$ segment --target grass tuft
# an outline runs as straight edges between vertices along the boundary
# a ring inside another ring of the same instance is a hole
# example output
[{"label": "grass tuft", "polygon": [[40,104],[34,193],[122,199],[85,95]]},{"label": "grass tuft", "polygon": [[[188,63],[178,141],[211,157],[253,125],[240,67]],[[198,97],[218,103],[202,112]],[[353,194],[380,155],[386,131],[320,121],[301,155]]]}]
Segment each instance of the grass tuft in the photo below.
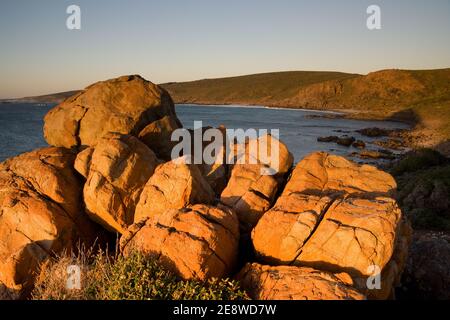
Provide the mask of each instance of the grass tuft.
[{"label": "grass tuft", "polygon": [[[157,262],[139,253],[135,253],[127,257],[120,256],[112,257],[101,251],[95,254],[90,252],[72,256],[65,254],[42,265],[40,274],[31,298],[38,300],[243,300],[248,298],[245,292],[241,290],[238,282],[227,279],[211,279],[205,282],[197,281],[184,281],[167,271]],[[70,290],[66,288],[67,276],[67,268],[71,265],[78,265],[81,269],[81,290]]]}]

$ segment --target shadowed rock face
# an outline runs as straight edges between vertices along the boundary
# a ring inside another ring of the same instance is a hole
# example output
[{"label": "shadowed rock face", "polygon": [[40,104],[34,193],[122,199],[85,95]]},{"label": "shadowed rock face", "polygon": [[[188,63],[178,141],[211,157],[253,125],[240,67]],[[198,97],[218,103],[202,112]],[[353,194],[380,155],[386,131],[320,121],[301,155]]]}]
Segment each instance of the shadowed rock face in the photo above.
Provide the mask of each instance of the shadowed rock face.
[{"label": "shadowed rock face", "polygon": [[[275,199],[276,193],[283,182],[286,174],[291,168],[293,161],[292,155],[284,144],[269,135],[266,135],[246,143],[242,148],[245,157],[245,162],[241,164],[238,161],[233,167],[229,181],[225,189],[221,195],[221,202],[234,209],[237,213],[243,230],[249,231],[253,228],[261,217],[272,205]],[[251,143],[268,146],[267,153],[270,157],[272,150],[272,144],[279,144],[278,159],[273,159],[264,163],[260,158],[257,149],[250,147]],[[275,168],[278,174],[272,175],[265,175],[261,172]],[[237,159],[242,156],[238,148],[235,153],[237,154]],[[250,159],[253,159],[253,164]]]},{"label": "shadowed rock face", "polygon": [[[66,100],[51,110],[45,117],[44,134],[46,141],[51,145],[65,147],[94,146],[102,136],[109,132],[115,132],[137,136],[145,129],[142,135],[151,148],[158,154],[159,141],[148,137],[149,133],[157,129],[166,135],[176,127],[182,127],[176,116],[172,100],[166,91],[139,76],[124,76],[118,78],[96,83],[90,86],[83,91]],[[161,150],[161,155],[165,155],[168,150]]]},{"label": "shadowed rock face", "polygon": [[8,160],[0,165],[0,284],[4,295],[15,297],[26,294],[33,282],[34,274],[37,270],[40,263],[54,253],[60,253],[65,250],[71,251],[79,240],[90,247],[96,238],[101,235],[87,217],[82,208],[81,193],[82,187],[73,170],[73,165],[75,154],[66,149],[52,147],[37,150]]},{"label": "shadowed rock face", "polygon": [[[84,188],[84,199],[86,210],[90,217],[108,230],[123,233],[127,227],[133,223],[135,209],[144,186],[155,170],[158,160],[152,150],[133,136],[114,133],[109,133],[99,140],[93,151],[86,150],[79,154],[76,162],[82,174],[87,174],[87,179]],[[83,160],[90,164],[84,164]]]},{"label": "shadowed rock face", "polygon": [[365,296],[354,289],[351,277],[347,273],[334,274],[309,268],[281,266],[273,267],[260,265],[256,263],[252,263],[245,266],[238,276],[242,286],[249,294],[252,299],[261,300],[365,300]]},{"label": "shadowed rock face", "polygon": [[343,158],[322,153],[316,153],[307,157],[297,165],[285,189],[273,208],[264,214],[252,234],[253,244],[260,261],[278,264],[292,264],[336,272],[348,272],[354,279],[356,284],[364,288],[367,277],[371,275],[370,267],[376,265],[384,272],[384,290],[367,293],[376,297],[387,298],[404,265],[407,247],[402,238],[408,239],[410,235],[395,200],[390,197],[395,192],[396,184],[391,176],[370,166],[359,166]]},{"label": "shadowed rock face", "polygon": [[121,249],[126,256],[134,251],[138,251],[148,254],[157,258],[161,264],[179,276],[184,279],[196,279],[203,280],[213,277],[221,277],[228,276],[235,264],[238,252],[239,234],[239,225],[238,220],[234,212],[224,207],[217,208],[205,205],[195,205],[189,208],[177,209],[170,209],[158,215],[154,215],[138,223],[131,226],[121,239]]}]

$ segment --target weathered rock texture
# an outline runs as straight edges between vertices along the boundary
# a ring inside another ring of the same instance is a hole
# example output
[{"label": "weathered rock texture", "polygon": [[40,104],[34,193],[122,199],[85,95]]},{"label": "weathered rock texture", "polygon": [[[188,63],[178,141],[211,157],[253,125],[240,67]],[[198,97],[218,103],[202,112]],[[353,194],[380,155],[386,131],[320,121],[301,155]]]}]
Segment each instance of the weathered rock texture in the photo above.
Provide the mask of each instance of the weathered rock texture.
[{"label": "weathered rock texture", "polygon": [[[50,145],[66,147],[68,148],[82,146],[94,146],[102,136],[109,132],[115,132],[137,136],[143,131],[141,135],[145,142],[158,153],[157,147],[162,145],[159,140],[151,137],[151,132],[159,131],[162,135],[167,136],[172,129],[181,125],[175,114],[174,105],[170,96],[165,90],[138,76],[125,76],[96,83],[90,86],[83,91],[66,100],[51,110],[45,117],[44,136]],[[161,151],[161,156],[165,155],[167,151],[164,147]]]},{"label": "weathered rock texture", "polygon": [[253,263],[245,266],[238,276],[242,286],[249,294],[252,299],[261,300],[364,300],[365,296],[354,289],[351,277],[347,273],[334,274],[309,268],[299,267],[280,266],[272,267]]},{"label": "weathered rock texture", "polygon": [[[76,166],[84,168],[79,172],[87,174],[87,179],[84,188],[84,200],[87,212],[93,220],[99,223],[109,230],[123,233],[127,227],[134,222],[134,213],[142,191],[145,185],[155,170],[158,161],[152,150],[133,136],[110,133],[100,139],[93,152],[90,160],[89,170],[85,169],[87,165]],[[89,160],[90,152],[88,148],[76,159],[81,163],[82,159]]]},{"label": "weathered rock texture", "polygon": [[409,226],[404,220],[395,200],[390,197],[395,192],[396,184],[391,176],[370,166],[359,166],[341,157],[320,153],[316,153],[307,157],[297,165],[283,192],[272,209],[265,213],[254,230],[252,236],[254,247],[260,260],[274,264],[294,264],[334,272],[346,272],[350,274],[358,287],[365,288],[367,276],[373,275],[372,266],[377,265],[383,272],[383,290],[369,291],[367,295],[378,298],[386,298],[390,295],[392,286],[396,283],[404,266],[410,234]]},{"label": "weathered rock texture", "polygon": [[85,178],[87,178],[88,177],[93,153],[95,149],[96,148],[90,147],[89,147],[77,154],[74,165],[75,170],[79,173]]},{"label": "weathered rock texture", "polygon": [[237,217],[232,211],[225,207],[219,208],[203,205],[195,205],[189,208],[177,209],[170,209],[158,215],[154,215],[131,226],[121,239],[121,249],[125,255],[138,251],[156,257],[160,263],[179,276],[184,279],[195,279],[204,280],[211,277],[219,277],[227,276],[234,266],[238,254],[239,232],[239,225]]},{"label": "weathered rock texture", "polygon": [[[293,162],[293,158],[287,148],[283,143],[268,135],[266,135],[257,139],[247,142],[243,148],[235,151],[237,155],[236,163],[231,172],[231,177],[225,189],[221,195],[221,202],[234,209],[237,213],[242,226],[244,230],[248,230],[254,227],[263,214],[272,206],[276,194],[281,184],[283,183],[284,177],[291,167]],[[268,158],[263,161],[258,154],[258,149],[250,147],[251,142],[252,143],[268,146],[266,147]],[[272,146],[275,142],[279,147],[279,154],[278,159],[271,159]],[[246,157],[242,163],[237,162],[242,157]],[[266,174],[271,171],[273,174]]]},{"label": "weathered rock texture", "polygon": [[79,241],[90,247],[99,234],[96,229],[82,209],[81,185],[73,169],[75,154],[66,149],[53,147],[36,150],[8,160],[0,164],[0,287],[1,295],[13,298],[26,295],[33,282],[34,274],[38,268],[39,264],[54,253],[60,253],[64,250],[70,251]]},{"label": "weathered rock texture", "polygon": [[168,209],[180,209],[193,204],[210,204],[214,199],[214,193],[210,186],[204,178],[196,165],[186,164],[183,157],[158,166],[154,174],[148,181],[143,190],[136,208],[134,220],[136,223],[149,216],[161,214]]}]

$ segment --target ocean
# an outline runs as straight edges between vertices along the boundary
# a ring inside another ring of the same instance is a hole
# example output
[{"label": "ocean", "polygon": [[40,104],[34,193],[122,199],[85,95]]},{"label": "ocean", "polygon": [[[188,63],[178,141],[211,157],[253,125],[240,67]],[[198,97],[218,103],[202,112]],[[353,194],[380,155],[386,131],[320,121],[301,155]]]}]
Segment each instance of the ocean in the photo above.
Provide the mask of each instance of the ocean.
[{"label": "ocean", "polygon": [[[358,149],[350,148],[331,143],[323,143],[317,142],[317,137],[335,135],[339,136],[347,134],[368,143],[368,149],[378,150],[377,146],[372,144],[376,139],[361,136],[355,130],[372,127],[377,127],[387,129],[404,129],[409,127],[405,124],[389,121],[368,121],[326,117],[329,113],[308,110],[272,109],[260,107],[230,106],[176,105],[176,111],[179,118],[185,127],[190,128],[194,127],[194,121],[202,121],[204,126],[217,127],[222,124],[231,129],[279,129],[281,139],[293,154],[296,162],[308,154],[315,151],[324,151],[348,157]],[[45,106],[34,104],[0,104],[0,162],[10,157],[38,148],[48,146],[43,137],[43,117],[54,105]]]}]

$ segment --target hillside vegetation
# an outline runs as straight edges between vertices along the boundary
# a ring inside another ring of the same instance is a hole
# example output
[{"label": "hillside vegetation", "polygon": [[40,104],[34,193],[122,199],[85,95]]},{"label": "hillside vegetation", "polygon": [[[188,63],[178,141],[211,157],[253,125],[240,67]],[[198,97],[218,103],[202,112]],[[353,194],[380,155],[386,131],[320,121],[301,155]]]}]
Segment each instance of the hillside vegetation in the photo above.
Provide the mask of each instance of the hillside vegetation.
[{"label": "hillside vegetation", "polygon": [[287,72],[273,73],[218,79],[210,79],[180,83],[169,83],[161,85],[167,89],[177,103],[222,104],[239,104],[262,105],[274,107],[304,108],[326,110],[339,110],[351,112],[351,117],[378,119],[390,119],[406,121],[416,124],[419,134],[433,135],[432,141],[443,141],[450,138],[450,69],[441,69],[437,70],[383,70],[364,75],[329,72]]}]

